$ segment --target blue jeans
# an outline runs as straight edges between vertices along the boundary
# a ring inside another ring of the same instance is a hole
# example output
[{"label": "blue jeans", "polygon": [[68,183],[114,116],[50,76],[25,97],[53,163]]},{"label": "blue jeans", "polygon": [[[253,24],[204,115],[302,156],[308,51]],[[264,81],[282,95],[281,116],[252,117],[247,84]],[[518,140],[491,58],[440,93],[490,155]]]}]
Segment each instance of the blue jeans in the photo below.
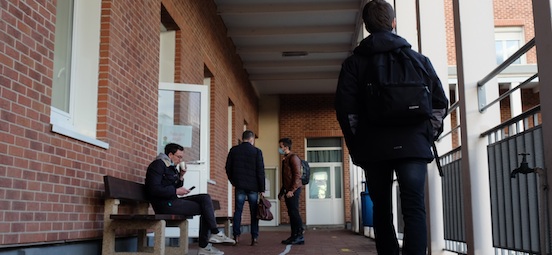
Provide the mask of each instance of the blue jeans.
[{"label": "blue jeans", "polygon": [[405,226],[404,231],[402,255],[425,255],[427,247],[427,233],[425,203],[424,199],[425,191],[425,185],[427,170],[427,162],[424,160],[415,160],[398,160],[365,164],[361,166],[364,170],[367,181],[369,194],[373,202],[373,214],[374,230],[376,238],[376,246],[378,254],[395,255],[399,255],[399,247],[393,223],[392,204],[392,194],[393,172],[396,173],[400,191],[400,196],[403,218]]},{"label": "blue jeans", "polygon": [[241,223],[242,213],[246,197],[247,197],[249,205],[251,218],[251,232],[252,238],[257,238],[259,234],[259,221],[257,218],[257,214],[258,206],[257,208],[258,198],[258,192],[244,190],[236,188],[235,191],[235,210],[233,218],[233,235],[237,236],[241,235]]}]

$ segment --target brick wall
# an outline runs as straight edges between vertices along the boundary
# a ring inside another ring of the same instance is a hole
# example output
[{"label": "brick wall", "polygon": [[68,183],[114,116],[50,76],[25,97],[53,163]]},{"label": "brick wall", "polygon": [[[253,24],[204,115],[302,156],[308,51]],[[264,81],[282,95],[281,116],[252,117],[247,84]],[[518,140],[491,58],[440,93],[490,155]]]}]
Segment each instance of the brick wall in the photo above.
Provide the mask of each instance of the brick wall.
[{"label": "brick wall", "polygon": [[[247,121],[254,131],[257,127],[257,99],[232,45],[225,33],[225,29],[213,3],[209,1],[182,0],[144,1],[102,1],[102,6],[97,138],[110,144],[108,150],[51,132],[50,111],[52,88],[56,1],[44,0],[22,0],[18,1],[2,1],[0,8],[2,19],[0,23],[0,96],[0,209],[0,229],[0,245],[5,245],[101,238],[103,223],[103,175],[107,174],[143,183],[146,167],[157,153],[157,98],[159,59],[159,31],[161,3],[165,6],[180,30],[177,34],[176,82],[202,84],[206,72],[212,73],[211,96],[211,155],[225,155],[227,151],[227,107],[229,98],[234,102],[238,119]],[[223,166],[225,158],[212,156],[212,177],[218,184],[209,186],[210,193],[219,200],[226,201],[227,187]],[[224,212],[227,205],[221,204]]]},{"label": "brick wall", "polygon": [[[280,95],[280,117],[279,121],[280,125],[280,138],[287,137],[292,140],[292,151],[297,154],[302,158],[306,158],[305,151],[305,139],[312,138],[342,137],[342,132],[336,119],[334,107],[334,95],[299,95]],[[345,222],[351,222],[351,213],[350,209],[351,197],[348,192],[350,189],[350,184],[348,180],[349,173],[348,151],[343,140],[342,144],[344,153],[343,162],[344,176],[343,180],[345,218]],[[289,223],[289,219],[285,203],[280,203],[280,207],[281,214],[280,219],[282,223]],[[303,190],[300,201],[300,210],[305,224],[306,222],[305,197],[307,192]]]},{"label": "brick wall", "polygon": [[[524,32],[524,44],[535,37],[532,10],[532,1],[502,0],[494,0],[493,11],[495,27],[522,27]],[[445,11],[447,47],[448,64],[451,66],[456,66],[455,39],[454,31],[453,10],[452,0],[445,0]],[[539,93],[534,93],[532,89],[522,89],[523,112],[539,104]],[[503,122],[511,118],[511,112],[510,110],[509,97],[500,102],[501,110],[501,121]],[[537,63],[535,46],[525,54],[526,60],[528,64],[535,64]],[[452,131],[452,141],[453,149],[460,145],[459,130]],[[456,120],[456,112],[453,112],[450,117],[451,123],[451,127],[455,128],[458,124]],[[454,98],[454,91],[451,91],[451,98]],[[501,94],[505,92],[503,89],[498,92]]]},{"label": "brick wall", "polygon": [[[524,28],[525,43],[532,39],[534,36],[534,30],[532,8],[532,1],[504,0],[493,0],[495,27],[515,26]],[[454,37],[454,25],[452,9],[453,7],[452,0],[445,0],[445,14],[447,37],[448,60],[448,64],[454,66],[456,65]],[[526,54],[527,63],[536,63],[536,52],[534,47]]]}]

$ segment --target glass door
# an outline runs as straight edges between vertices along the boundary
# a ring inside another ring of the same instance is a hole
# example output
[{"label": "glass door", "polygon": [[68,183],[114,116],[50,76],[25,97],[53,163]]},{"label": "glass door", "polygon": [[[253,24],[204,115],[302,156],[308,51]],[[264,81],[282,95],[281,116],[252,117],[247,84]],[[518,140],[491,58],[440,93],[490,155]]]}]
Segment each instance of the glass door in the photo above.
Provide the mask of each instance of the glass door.
[{"label": "glass door", "polygon": [[[207,184],[210,176],[209,169],[209,151],[208,147],[209,143],[208,86],[191,84],[160,83],[159,88],[158,111],[158,152],[164,152],[164,146],[168,143],[177,143],[184,147],[184,156],[183,160],[187,165],[187,171],[185,177],[184,186],[188,188],[193,186],[197,187],[189,194],[207,193]],[[198,237],[199,229],[199,216],[195,216],[189,223],[189,237]],[[171,236],[168,230],[166,235]]]},{"label": "glass door", "polygon": [[344,209],[342,187],[342,168],[340,163],[310,163],[311,167],[311,173],[309,185],[305,185],[307,210],[307,225],[329,225],[344,224]]}]

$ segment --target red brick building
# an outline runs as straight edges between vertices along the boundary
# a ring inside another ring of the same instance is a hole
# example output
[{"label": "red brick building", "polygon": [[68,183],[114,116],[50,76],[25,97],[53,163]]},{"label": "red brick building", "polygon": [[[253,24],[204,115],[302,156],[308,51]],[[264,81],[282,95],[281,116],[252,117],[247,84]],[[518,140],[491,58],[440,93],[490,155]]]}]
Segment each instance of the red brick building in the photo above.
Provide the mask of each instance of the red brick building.
[{"label": "red brick building", "polygon": [[[200,189],[221,202],[222,209],[216,215],[225,215],[232,212],[231,190],[224,169],[228,148],[236,144],[244,128],[252,130],[259,136],[258,146],[264,151],[267,166],[274,167],[277,177],[280,159],[276,151],[278,138],[289,137],[294,141],[293,151],[307,159],[309,139],[332,138],[341,142],[342,159],[336,171],[341,173],[339,184],[342,194],[342,208],[338,224],[348,225],[353,221],[349,178],[351,166],[339,126],[335,118],[332,94],[302,94],[267,96],[257,94],[250,82],[232,41],[228,38],[225,25],[217,14],[217,7],[213,1],[184,0],[134,1],[88,0],[77,7],[91,16],[75,16],[80,33],[71,35],[80,47],[72,49],[83,54],[72,59],[74,75],[65,87],[56,87],[56,80],[64,75],[64,68],[57,68],[60,48],[56,26],[60,19],[57,4],[62,1],[40,0],[0,1],[0,113],[2,117],[0,123],[0,229],[0,247],[26,247],[30,245],[83,241],[97,243],[101,239],[103,226],[103,175],[110,175],[143,183],[147,164],[159,153],[159,131],[160,84],[164,77],[170,77],[170,83],[208,86],[208,126],[190,125],[194,134],[208,134],[206,176],[199,178],[205,185]],[[511,0],[495,0],[495,27],[517,27],[522,29],[522,45],[533,37],[531,3]],[[451,1],[446,1],[448,60],[450,66],[456,66],[451,13]],[[174,36],[172,50],[174,58],[165,66],[162,50],[166,48],[160,38],[160,24]],[[538,104],[538,89],[522,89],[523,110]],[[289,223],[283,202],[279,207],[278,224]],[[181,98],[172,105],[180,110],[197,107],[197,104],[177,105],[192,100]],[[510,102],[502,102],[503,121],[511,116]],[[306,224],[309,220],[306,198],[301,200],[301,212]],[[65,100],[71,110],[59,113],[57,103]],[[536,56],[533,49],[528,54],[524,63],[535,64]],[[188,161],[198,160],[195,150],[187,151]],[[172,118],[187,117],[192,114],[176,114]],[[68,99],[61,94],[73,90]],[[90,41],[90,33],[99,35]],[[452,117],[452,127],[456,126],[456,118]],[[248,223],[248,215],[244,213],[244,222]]]}]

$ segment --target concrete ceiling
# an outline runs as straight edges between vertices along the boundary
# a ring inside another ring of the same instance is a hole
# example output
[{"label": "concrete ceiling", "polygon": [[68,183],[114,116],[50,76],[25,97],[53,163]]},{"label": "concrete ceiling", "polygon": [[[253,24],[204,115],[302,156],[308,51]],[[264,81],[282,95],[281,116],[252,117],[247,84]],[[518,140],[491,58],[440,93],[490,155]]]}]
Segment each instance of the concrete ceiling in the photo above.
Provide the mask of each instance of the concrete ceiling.
[{"label": "concrete ceiling", "polygon": [[361,9],[365,0],[215,0],[218,13],[222,18],[228,30],[228,35],[236,46],[237,53],[240,57],[249,76],[250,81],[259,95],[282,94],[299,94],[334,93],[342,61],[349,56],[359,40],[359,33],[362,29]]}]

